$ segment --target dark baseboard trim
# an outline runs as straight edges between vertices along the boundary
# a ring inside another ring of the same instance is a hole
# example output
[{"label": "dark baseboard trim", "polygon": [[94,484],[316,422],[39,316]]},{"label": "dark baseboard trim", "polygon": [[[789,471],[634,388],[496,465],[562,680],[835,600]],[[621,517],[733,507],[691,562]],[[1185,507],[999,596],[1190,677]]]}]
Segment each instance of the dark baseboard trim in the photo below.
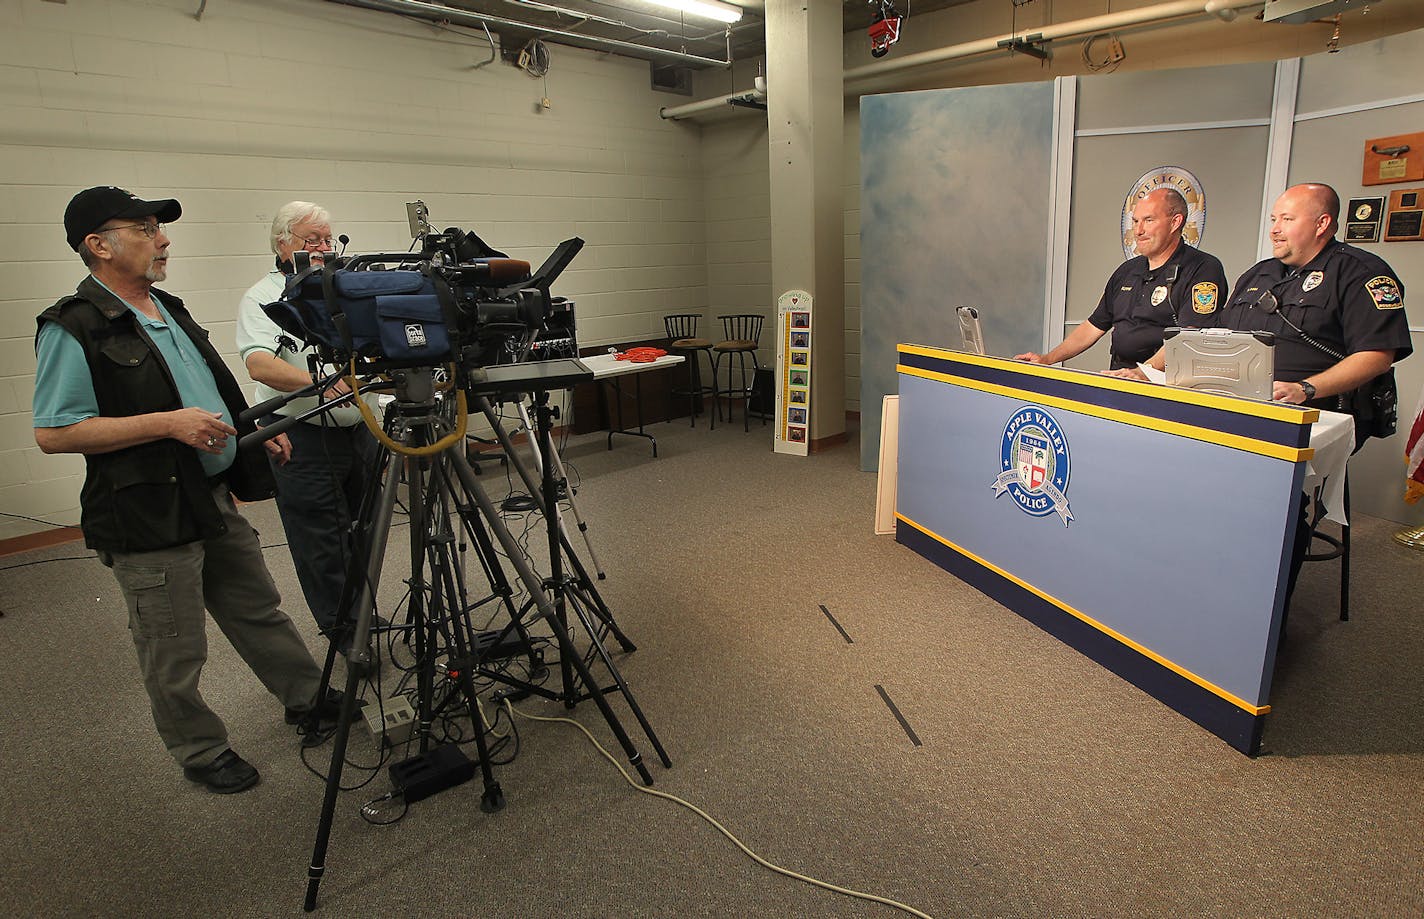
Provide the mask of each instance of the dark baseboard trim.
[{"label": "dark baseboard trim", "polygon": [[79,527],[57,527],[51,529],[0,540],[0,557],[82,540],[82,533]]},{"label": "dark baseboard trim", "polygon": [[845,431],[837,434],[822,438],[811,440],[808,446],[808,453],[819,453],[848,443],[849,437]]}]

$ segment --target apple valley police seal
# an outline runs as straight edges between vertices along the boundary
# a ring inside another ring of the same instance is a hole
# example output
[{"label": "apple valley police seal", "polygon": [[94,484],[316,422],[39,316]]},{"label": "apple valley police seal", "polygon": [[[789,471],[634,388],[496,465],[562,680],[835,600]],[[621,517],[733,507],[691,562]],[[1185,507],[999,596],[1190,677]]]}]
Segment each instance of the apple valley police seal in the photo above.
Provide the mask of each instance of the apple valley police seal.
[{"label": "apple valley police seal", "polygon": [[1187,204],[1188,214],[1181,231],[1184,241],[1194,247],[1199,247],[1205,231],[1206,210],[1204,190],[1201,182],[1190,172],[1178,166],[1164,166],[1150,170],[1142,175],[1134,184],[1124,202],[1121,225],[1123,248],[1126,258],[1131,259],[1138,255],[1132,223],[1132,213],[1135,206],[1150,193],[1162,187],[1171,187],[1181,193]]},{"label": "apple valley police seal", "polygon": [[1001,441],[1001,472],[992,484],[996,498],[1007,492],[1025,513],[1035,517],[1044,517],[1056,512],[1066,527],[1073,518],[1066,495],[1070,467],[1068,445],[1056,420],[1044,409],[1034,406],[1026,406],[1017,410],[1007,422]]}]

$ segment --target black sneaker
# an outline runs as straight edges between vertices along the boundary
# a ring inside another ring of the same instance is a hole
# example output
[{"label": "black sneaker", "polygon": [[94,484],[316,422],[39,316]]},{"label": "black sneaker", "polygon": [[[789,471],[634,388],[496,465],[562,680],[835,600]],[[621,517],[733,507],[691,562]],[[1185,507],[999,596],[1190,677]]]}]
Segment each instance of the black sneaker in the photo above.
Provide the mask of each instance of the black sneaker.
[{"label": "black sneaker", "polygon": [[[327,687],[322,700],[312,707],[306,709],[284,708],[284,722],[290,725],[299,725],[315,716],[320,720],[334,724],[339,715],[340,707],[344,695],[342,691]],[[357,704],[365,704],[363,699]]]},{"label": "black sneaker", "polygon": [[[340,707],[344,696],[343,692],[328,687],[322,700],[310,709],[303,711],[290,708],[285,709],[284,718],[287,724],[295,725],[303,747],[311,747],[319,745],[333,734],[340,714]],[[357,709],[365,705],[365,699],[357,699]]]},{"label": "black sneaker", "polygon": [[184,767],[183,771],[186,778],[190,781],[204,785],[212,792],[220,794],[235,794],[246,790],[258,784],[260,777],[258,771],[229,748],[204,767]]}]

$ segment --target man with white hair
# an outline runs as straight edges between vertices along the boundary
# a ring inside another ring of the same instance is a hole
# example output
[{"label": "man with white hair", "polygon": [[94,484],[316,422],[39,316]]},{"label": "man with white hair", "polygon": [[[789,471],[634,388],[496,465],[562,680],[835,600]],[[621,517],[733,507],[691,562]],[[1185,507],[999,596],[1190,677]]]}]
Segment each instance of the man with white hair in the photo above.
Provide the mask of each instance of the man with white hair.
[{"label": "man with white hair", "polygon": [[[358,512],[374,444],[357,406],[349,404],[333,408],[288,429],[292,458],[284,465],[272,465],[277,482],[277,503],[296,572],[311,614],[324,633],[344,650],[343,635],[334,634],[350,550],[350,527]],[[308,361],[310,349],[293,342],[264,312],[261,305],[279,300],[293,268],[293,255],[304,250],[316,264],[334,249],[328,210],[312,202],[292,201],[279,208],[272,222],[270,242],[276,265],[241,297],[237,316],[237,347],[252,379],[256,382],[255,399],[260,402],[307,387],[313,382]],[[296,399],[259,422],[267,426],[282,416],[296,416],[316,406],[319,396]],[[330,400],[350,392],[345,381],[338,381],[319,398]]]}]

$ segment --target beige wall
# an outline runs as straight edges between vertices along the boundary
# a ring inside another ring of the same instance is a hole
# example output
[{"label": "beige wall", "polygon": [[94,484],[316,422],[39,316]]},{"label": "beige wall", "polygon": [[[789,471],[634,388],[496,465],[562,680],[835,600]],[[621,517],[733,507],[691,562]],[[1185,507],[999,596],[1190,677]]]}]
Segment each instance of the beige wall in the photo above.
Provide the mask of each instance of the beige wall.
[{"label": "beige wall", "polygon": [[[356,252],[409,247],[403,202],[423,198],[436,225],[472,228],[494,246],[537,263],[562,239],[579,234],[589,243],[554,292],[575,298],[581,344],[661,336],[663,313],[707,305],[706,199],[698,126],[661,121],[656,110],[674,97],[650,91],[647,63],[553,45],[547,82],[500,63],[474,66],[490,56],[485,41],[389,15],[316,2],[218,0],[195,21],[196,0],[5,0],[0,7],[0,292],[0,510],[74,524],[83,460],[38,453],[31,432],[34,316],[84,276],[79,260],[66,247],[60,223],[66,201],[81,187],[112,182],[144,195],[178,197],[186,213],[175,227],[168,288],[184,297],[235,368],[233,313],[239,295],[268,268],[267,231],[274,208],[295,197],[315,199],[329,207]],[[723,248],[716,255],[718,277],[743,276],[742,255]],[[0,539],[42,526],[0,518]],[[745,191],[765,207],[765,183]],[[546,112],[535,107],[544,94],[553,102]]]}]

